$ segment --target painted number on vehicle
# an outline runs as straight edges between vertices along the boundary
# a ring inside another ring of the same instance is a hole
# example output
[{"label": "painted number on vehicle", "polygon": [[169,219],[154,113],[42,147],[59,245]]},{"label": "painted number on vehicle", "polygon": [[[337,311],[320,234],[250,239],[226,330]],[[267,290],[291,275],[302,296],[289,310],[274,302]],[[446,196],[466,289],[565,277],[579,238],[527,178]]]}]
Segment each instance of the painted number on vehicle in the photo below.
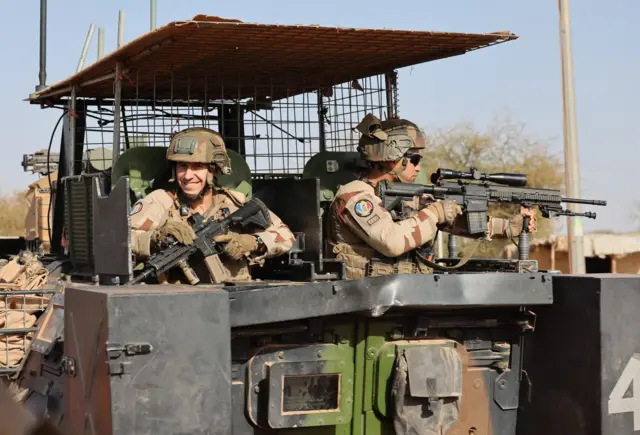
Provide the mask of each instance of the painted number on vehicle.
[{"label": "painted number on vehicle", "polygon": [[[640,354],[634,354],[628,362],[621,375],[610,394],[608,404],[608,410],[609,414],[625,413],[629,412],[633,413],[634,427],[634,431],[640,431]],[[623,397],[629,388],[632,384],[632,397]]]}]

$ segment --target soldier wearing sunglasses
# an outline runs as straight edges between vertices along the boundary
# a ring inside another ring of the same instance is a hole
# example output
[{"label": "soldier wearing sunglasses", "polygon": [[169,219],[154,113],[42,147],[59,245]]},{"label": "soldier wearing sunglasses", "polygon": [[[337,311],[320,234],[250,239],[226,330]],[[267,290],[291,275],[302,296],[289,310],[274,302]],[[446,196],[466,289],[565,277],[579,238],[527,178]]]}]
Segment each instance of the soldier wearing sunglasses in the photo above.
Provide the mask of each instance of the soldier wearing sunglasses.
[{"label": "soldier wearing sunglasses", "polygon": [[[329,241],[334,253],[345,265],[348,279],[403,273],[432,273],[431,269],[420,261],[415,254],[416,249],[432,244],[438,229],[454,234],[465,236],[464,225],[456,225],[457,217],[462,214],[460,206],[449,200],[434,201],[432,197],[415,198],[410,205],[411,214],[396,221],[383,206],[381,196],[388,182],[414,183],[420,171],[420,163],[425,146],[424,133],[411,121],[397,119],[382,121],[368,113],[356,128],[361,134],[358,150],[370,167],[358,179],[339,187],[330,209],[329,224]],[[528,210],[524,209],[509,220],[489,216],[488,231],[484,238],[510,238],[520,233],[524,214],[531,216],[529,231],[536,232],[535,216]]]}]

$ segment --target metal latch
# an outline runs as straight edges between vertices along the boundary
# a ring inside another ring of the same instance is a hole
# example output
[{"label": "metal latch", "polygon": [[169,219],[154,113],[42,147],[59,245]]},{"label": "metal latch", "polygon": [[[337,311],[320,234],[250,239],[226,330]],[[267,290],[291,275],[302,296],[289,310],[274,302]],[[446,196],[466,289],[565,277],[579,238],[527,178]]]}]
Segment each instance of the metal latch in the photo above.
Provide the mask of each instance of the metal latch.
[{"label": "metal latch", "polygon": [[416,337],[426,337],[429,330],[430,322],[428,318],[424,317],[418,317],[415,321],[414,331],[413,336]]},{"label": "metal latch", "polygon": [[108,371],[110,375],[120,375],[125,374],[125,367],[130,364],[130,362],[119,360],[119,358],[123,356],[127,357],[128,356],[145,355],[151,353],[153,346],[148,343],[131,343],[123,345],[106,343],[106,352],[109,359],[108,364]]},{"label": "metal latch", "polygon": [[153,350],[153,346],[148,343],[134,343],[122,345],[116,344],[111,344],[107,343],[106,348],[107,355],[111,358],[119,358],[123,352],[127,356],[144,355],[148,354]]}]

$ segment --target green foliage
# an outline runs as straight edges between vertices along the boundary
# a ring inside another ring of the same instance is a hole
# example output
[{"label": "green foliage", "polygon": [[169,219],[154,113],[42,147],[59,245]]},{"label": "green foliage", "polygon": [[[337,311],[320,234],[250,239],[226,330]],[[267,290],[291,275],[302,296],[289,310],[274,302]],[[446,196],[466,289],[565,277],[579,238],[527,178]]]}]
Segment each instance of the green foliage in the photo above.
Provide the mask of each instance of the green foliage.
[{"label": "green foliage", "polygon": [[25,192],[14,192],[14,193],[0,197],[0,236],[15,237],[25,236],[25,217],[29,207]]},{"label": "green foliage", "polygon": [[[427,156],[423,161],[421,170],[430,174],[440,167],[458,170],[468,170],[472,166],[484,172],[505,172],[526,174],[528,178],[528,187],[559,189],[563,188],[563,161],[561,157],[550,152],[548,142],[536,139],[526,134],[524,124],[516,123],[508,119],[498,119],[485,131],[479,131],[470,124],[459,124],[447,129],[427,133]],[[484,244],[479,247],[474,256],[487,257],[497,257],[505,244],[512,242],[495,240],[489,244]],[[490,209],[491,216],[508,218],[518,211],[518,206],[500,205],[491,204]],[[553,233],[553,222],[540,216],[536,208],[538,227],[535,237],[545,237]],[[461,239],[463,249],[468,240]]]}]

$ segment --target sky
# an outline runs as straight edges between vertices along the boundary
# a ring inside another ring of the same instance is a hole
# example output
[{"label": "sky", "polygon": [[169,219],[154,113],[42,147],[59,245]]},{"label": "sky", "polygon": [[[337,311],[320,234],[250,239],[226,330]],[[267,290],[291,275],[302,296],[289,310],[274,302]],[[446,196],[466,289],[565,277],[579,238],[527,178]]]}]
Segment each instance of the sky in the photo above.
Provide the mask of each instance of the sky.
[{"label": "sky", "polygon": [[[471,32],[511,31],[519,36],[518,40],[463,55],[399,70],[400,114],[428,130],[448,127],[460,122],[471,122],[479,129],[486,128],[496,117],[505,115],[526,125],[527,134],[549,142],[551,151],[563,156],[562,94],[557,1],[472,0],[462,1],[408,0],[380,1],[324,0],[318,3],[295,0],[248,1],[157,0],[157,26],[203,13],[252,22],[290,24],[315,24],[346,27]],[[637,231],[640,223],[633,220],[634,202],[640,200],[639,183],[633,176],[640,162],[640,38],[635,30],[640,14],[640,0],[572,0],[571,20],[581,182],[581,197],[607,200],[609,206],[584,208],[598,213],[598,219],[585,221],[585,231]],[[24,101],[38,84],[39,48],[39,1],[0,0],[0,56],[3,66],[0,70],[0,120],[4,141],[0,163],[0,192],[5,193],[24,188],[38,177],[22,171],[22,155],[46,148],[59,111],[43,110]],[[48,2],[47,85],[63,79],[75,71],[90,23],[105,28],[105,53],[113,52],[117,43],[118,10],[125,11],[125,43],[149,31],[149,2],[142,0],[65,0]],[[96,60],[96,30],[86,64]],[[563,218],[557,227],[563,232]]]}]

